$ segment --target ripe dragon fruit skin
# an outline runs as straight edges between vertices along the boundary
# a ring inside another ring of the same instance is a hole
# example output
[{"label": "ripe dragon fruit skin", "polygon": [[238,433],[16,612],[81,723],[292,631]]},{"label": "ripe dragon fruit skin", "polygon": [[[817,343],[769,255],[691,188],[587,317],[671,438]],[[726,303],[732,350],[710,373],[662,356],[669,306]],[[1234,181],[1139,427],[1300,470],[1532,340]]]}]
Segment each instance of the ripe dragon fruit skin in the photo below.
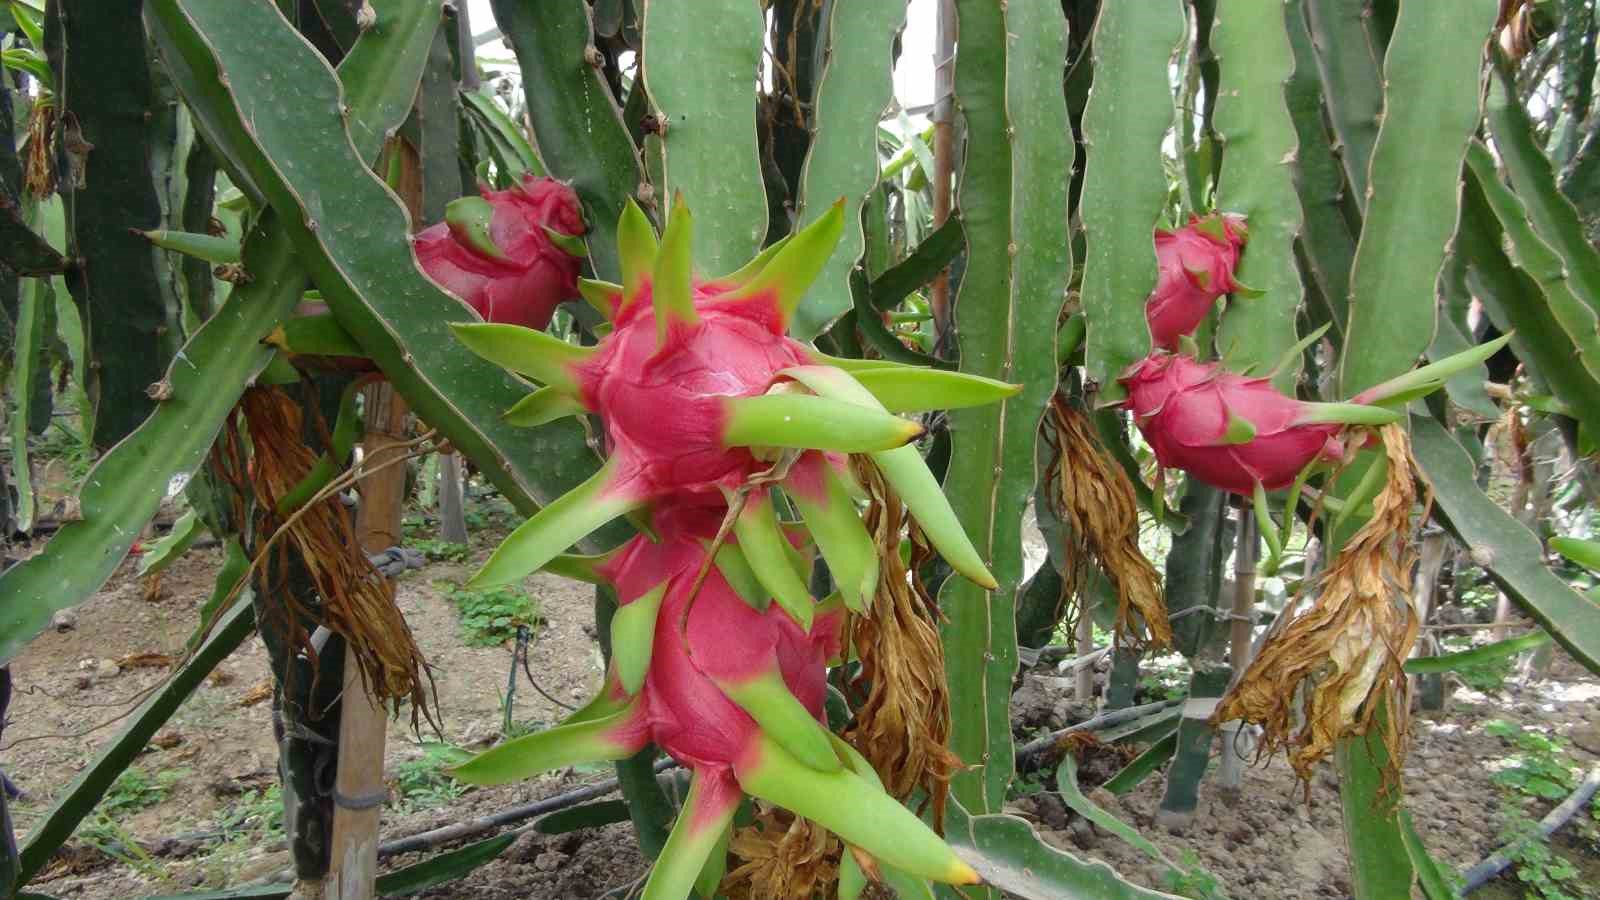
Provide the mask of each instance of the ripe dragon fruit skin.
[{"label": "ripe dragon fruit skin", "polygon": [[434,224],[415,235],[414,252],[422,268],[430,278],[469,304],[486,321],[514,324],[537,329],[546,327],[559,303],[576,298],[581,259],[557,244],[545,229],[576,238],[586,231],[577,194],[567,185],[551,178],[525,175],[522,181],[503,191],[483,190],[482,197],[492,211],[484,231],[475,238],[449,221]]},{"label": "ripe dragon fruit skin", "polygon": [[1404,404],[1441,388],[1449,377],[1489,358],[1510,340],[1502,337],[1409,371],[1358,393],[1348,402],[1306,402],[1282,394],[1271,384],[1271,376],[1252,377],[1227,371],[1220,362],[1202,363],[1187,355],[1157,350],[1128,367],[1118,379],[1128,392],[1123,403],[1164,468],[1178,468],[1216,487],[1247,496],[1290,486],[1306,467],[1318,462],[1338,463],[1366,444],[1372,435],[1346,435],[1346,429],[1387,425],[1402,419]]},{"label": "ripe dragon fruit skin", "polygon": [[1251,496],[1258,481],[1267,491],[1288,486],[1305,466],[1316,460],[1335,462],[1344,458],[1345,448],[1338,434],[1344,426],[1336,422],[1308,422],[1319,406],[1282,395],[1267,378],[1251,378],[1225,371],[1220,364],[1196,362],[1193,358],[1157,351],[1132,366],[1118,380],[1128,389],[1127,406],[1162,467],[1181,469],[1207,483],[1238,494]]},{"label": "ripe dragon fruit skin", "polygon": [[1175,349],[1180,337],[1192,333],[1210,312],[1217,298],[1241,288],[1234,278],[1241,250],[1248,238],[1244,217],[1228,214],[1213,214],[1206,217],[1193,217],[1188,225],[1174,231],[1156,230],[1154,239],[1158,266],[1158,283],[1146,303],[1146,314],[1154,348]]},{"label": "ripe dragon fruit skin", "polygon": [[827,660],[839,654],[840,610],[817,617],[809,634],[775,604],[760,613],[740,598],[716,566],[711,567],[697,595],[690,595],[693,584],[706,560],[704,545],[716,535],[724,510],[711,507],[665,506],[653,519],[657,532],[673,536],[656,544],[643,537],[633,539],[599,573],[616,585],[621,606],[629,605],[663,582],[667,585],[657,622],[648,669],[641,693],[644,717],[653,742],[683,763],[697,769],[715,769],[731,777],[731,768],[753,744],[759,726],[717,684],[739,682],[764,675],[768,664],[776,664],[787,689],[815,720],[821,721]]},{"label": "ripe dragon fruit skin", "polygon": [[720,489],[736,487],[753,473],[769,466],[743,447],[729,448],[722,442],[727,423],[726,398],[764,395],[785,368],[808,364],[812,356],[804,346],[773,329],[770,305],[757,301],[716,302],[716,297],[728,290],[717,283],[696,282],[693,297],[700,321],[694,326],[671,329],[665,346],[659,344],[646,284],[639,299],[618,314],[613,334],[593,357],[576,368],[580,400],[590,409],[603,410],[608,452],[628,474],[618,488],[652,497],[681,493],[721,496]]}]

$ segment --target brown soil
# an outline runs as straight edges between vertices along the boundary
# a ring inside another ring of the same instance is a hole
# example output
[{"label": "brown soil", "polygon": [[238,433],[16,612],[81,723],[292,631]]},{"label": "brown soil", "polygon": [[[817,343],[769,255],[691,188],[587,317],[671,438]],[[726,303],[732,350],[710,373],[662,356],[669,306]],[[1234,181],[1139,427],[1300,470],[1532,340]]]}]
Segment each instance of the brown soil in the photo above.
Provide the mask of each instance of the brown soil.
[{"label": "brown soil", "polygon": [[[276,748],[272,735],[270,701],[244,705],[268,680],[267,654],[254,637],[190,698],[135,764],[146,773],[178,772],[160,802],[119,819],[117,826],[157,853],[144,873],[79,844],[30,887],[55,897],[111,898],[211,889],[289,878],[289,856],[281,841],[261,835],[225,843],[190,840],[161,844],[161,838],[211,831],[246,795],[276,781]],[[122,725],[112,720],[164,676],[165,668],[117,667],[113,661],[131,654],[180,652],[222,560],[218,550],[194,550],[163,573],[158,597],[151,602],[130,558],[104,589],[73,610],[74,628],[41,634],[12,665],[19,693],[13,699],[0,764],[28,795],[13,805],[19,835],[26,836],[103,742]],[[467,647],[454,608],[437,587],[462,582],[503,533],[484,533],[467,564],[433,563],[400,579],[397,599],[435,673],[444,739],[461,746],[481,748],[499,736],[511,646]],[[475,873],[468,884],[450,885],[422,895],[437,897],[593,897],[637,879],[646,868],[626,824],[556,836],[525,835],[497,861]],[[588,698],[602,677],[597,646],[592,639],[593,591],[586,585],[542,574],[526,582],[546,618],[530,649],[530,669],[548,694],[575,707]],[[598,765],[500,788],[474,789],[458,797],[399,798],[393,788],[381,831],[385,839],[411,834],[551,795],[612,774]],[[554,722],[566,712],[537,694],[520,675],[512,716],[521,726]],[[397,765],[425,754],[404,715],[389,727],[387,761],[392,785]],[[385,870],[420,861],[426,853],[387,859]],[[438,740],[425,726],[420,740]]]},{"label": "brown soil", "polygon": [[[219,821],[276,778],[269,703],[240,704],[268,678],[261,643],[253,639],[196,692],[137,763],[146,773],[178,772],[162,801],[124,817],[117,825],[156,853],[143,868],[108,859],[81,845],[32,888],[54,897],[113,898],[209,889],[285,879],[290,862],[281,841],[265,838],[161,843],[162,838],[217,829]],[[153,601],[127,563],[103,590],[75,609],[75,627],[41,635],[13,665],[18,686],[0,762],[30,797],[13,807],[24,836],[120,723],[85,733],[92,726],[108,722],[163,676],[162,668],[116,667],[111,661],[135,653],[176,653],[190,634],[221,558],[217,550],[193,551],[168,570]],[[1494,697],[1458,690],[1448,715],[1417,719],[1406,775],[1407,804],[1437,859],[1462,868],[1490,853],[1512,799],[1490,780],[1497,762],[1512,753],[1503,740],[1483,733],[1483,723],[1496,717],[1568,737],[1573,764],[1589,767],[1600,759],[1600,681],[1559,657],[1551,679],[1523,687],[1512,680]],[[1244,801],[1229,807],[1208,783],[1187,834],[1174,835],[1152,824],[1164,784],[1159,773],[1122,799],[1094,791],[1112,813],[1136,826],[1172,860],[1205,867],[1232,897],[1319,898],[1349,896],[1337,790],[1330,768],[1313,781],[1309,806],[1285,764],[1274,762],[1245,771]],[[467,647],[454,608],[434,584],[461,582],[503,532],[483,529],[466,564],[435,563],[401,578],[398,600],[436,674],[444,738],[461,746],[482,747],[499,735],[510,647]],[[527,832],[499,859],[457,882],[421,896],[489,898],[592,898],[633,885],[646,869],[627,824],[550,836]],[[547,692],[570,705],[586,699],[601,679],[599,656],[592,635],[592,590],[587,586],[541,575],[526,583],[548,619],[532,649],[531,669]],[[385,839],[411,834],[553,794],[610,773],[596,767],[441,799],[392,796],[382,827]],[[1052,793],[1020,797],[1012,810],[1034,821],[1048,841],[1078,855],[1102,859],[1138,883],[1165,888],[1165,868],[1118,839],[1079,822]],[[1016,699],[1020,728],[1058,727],[1090,713],[1066,700],[1060,684],[1030,677]],[[520,723],[551,723],[565,712],[529,689],[524,679],[517,690],[513,717]],[[406,716],[389,727],[389,771],[424,754]],[[427,853],[385,860],[385,870],[420,861]],[[1537,819],[1550,804],[1529,804],[1525,812]],[[1582,842],[1557,843],[1583,855]]]},{"label": "brown soil", "polygon": [[[1434,859],[1447,869],[1464,870],[1496,850],[1509,813],[1517,806],[1533,820],[1542,817],[1555,803],[1525,799],[1495,784],[1493,776],[1516,752],[1504,739],[1485,733],[1484,724],[1496,719],[1558,735],[1568,741],[1567,754],[1579,777],[1600,762],[1600,680],[1559,654],[1550,679],[1525,685],[1509,678],[1503,692],[1488,696],[1463,688],[1454,693],[1445,713],[1423,713],[1413,723],[1411,751],[1403,770],[1405,803]],[[1200,805],[1188,827],[1175,834],[1155,824],[1166,781],[1159,771],[1120,799],[1103,790],[1091,792],[1091,799],[1150,839],[1174,863],[1208,869],[1229,897],[1280,897],[1284,900],[1348,897],[1351,893],[1337,781],[1331,761],[1324,764],[1310,786],[1310,801],[1285,761],[1276,759],[1245,769],[1240,801],[1227,804],[1217,789],[1214,766],[1201,788]],[[1075,816],[1056,796],[1045,793],[1019,798],[1012,811],[1034,821],[1047,842],[1074,854],[1102,859],[1136,883],[1168,890],[1167,866]],[[1555,846],[1587,872],[1590,892],[1600,885],[1594,874],[1600,862],[1593,841],[1569,840],[1558,834]],[[1524,896],[1509,875],[1472,894],[1484,898]],[[1595,828],[1593,813],[1581,813],[1563,832],[1571,836],[1583,822]],[[1084,771],[1083,788],[1097,782]],[[1065,701],[1057,701],[1057,710],[1067,712]]]}]

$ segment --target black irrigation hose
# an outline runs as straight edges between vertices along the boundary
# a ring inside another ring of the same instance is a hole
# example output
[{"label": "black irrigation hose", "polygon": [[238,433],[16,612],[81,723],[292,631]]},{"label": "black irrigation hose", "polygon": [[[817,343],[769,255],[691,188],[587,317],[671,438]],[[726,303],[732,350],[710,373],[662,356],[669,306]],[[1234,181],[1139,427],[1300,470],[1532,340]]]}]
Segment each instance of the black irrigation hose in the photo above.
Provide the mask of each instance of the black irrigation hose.
[{"label": "black irrigation hose", "polygon": [[[427,849],[531,818],[564,809],[608,794],[620,788],[618,779],[614,777],[555,796],[511,807],[498,812],[409,836],[380,843],[377,853],[380,858]],[[654,771],[660,773],[676,766],[677,762],[664,757],[655,764]]]},{"label": "black irrigation hose", "polygon": [[[618,779],[613,777],[547,798],[507,808],[498,812],[392,840],[380,845],[378,855],[383,857],[423,850],[546,814],[556,812],[608,794],[620,788]],[[185,845],[224,841],[243,832],[240,828],[188,832],[138,843],[141,851],[158,856],[164,856]],[[653,767],[658,774],[677,767],[675,760],[663,757]],[[134,852],[121,842],[110,842],[107,849],[125,854]],[[266,845],[266,849],[282,849],[288,845],[280,840]],[[283,880],[278,876],[273,876],[262,883]]]},{"label": "black irrigation hose", "polygon": [[530,684],[536,692],[549,702],[568,711],[575,711],[577,708],[554,697],[545,691],[533,676],[529,664],[529,640],[530,630],[527,625],[518,625],[517,641],[513,654],[511,680],[514,686],[515,678],[515,671],[520,657],[521,667]]},{"label": "black irrigation hose", "polygon": [[[1546,840],[1584,807],[1600,788],[1600,765],[1590,770],[1585,779],[1569,797],[1539,821],[1537,840]],[[1459,892],[1462,896],[1482,886],[1513,864],[1513,854],[1528,842],[1536,839],[1531,835],[1516,843],[1500,849],[1462,874],[1463,885]]]},{"label": "black irrigation hose", "polygon": [[1018,771],[1024,772],[1039,768],[1049,753],[1064,736],[1074,733],[1094,730],[1134,720],[1179,705],[1182,700],[1170,700],[1113,710],[1059,730],[1029,742],[1016,751],[1015,766]]}]

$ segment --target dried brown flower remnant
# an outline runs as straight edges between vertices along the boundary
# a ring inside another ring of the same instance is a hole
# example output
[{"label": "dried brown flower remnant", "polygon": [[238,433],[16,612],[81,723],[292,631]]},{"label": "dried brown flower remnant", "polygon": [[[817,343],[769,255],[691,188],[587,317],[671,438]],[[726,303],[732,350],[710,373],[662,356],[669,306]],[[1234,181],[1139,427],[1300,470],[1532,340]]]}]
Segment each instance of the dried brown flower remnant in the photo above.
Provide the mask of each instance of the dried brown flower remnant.
[{"label": "dried brown flower remnant", "polygon": [[890,796],[903,799],[920,787],[931,800],[935,829],[941,827],[948,782],[962,764],[947,747],[950,718],[943,649],[935,622],[938,607],[910,575],[900,552],[902,532],[909,528],[914,548],[920,538],[905,509],[875,466],[865,457],[854,457],[856,473],[872,500],[863,520],[876,543],[880,562],[878,586],[866,615],[852,618],[852,643],[862,665],[850,686],[853,693],[866,695],[844,736],[872,765]]},{"label": "dried brown flower remnant", "polygon": [[55,112],[54,102],[41,99],[34,103],[29,112],[24,162],[24,190],[30,196],[43,199],[54,192],[56,187],[56,176],[50,147],[54,136]]},{"label": "dried brown flower remnant", "polygon": [[1118,591],[1115,637],[1122,646],[1169,646],[1173,642],[1158,571],[1138,547],[1139,524],[1136,494],[1126,472],[1100,443],[1088,418],[1058,394],[1052,402],[1051,414],[1058,450],[1047,471],[1049,495],[1055,502],[1057,515],[1069,528],[1075,547],[1065,548],[1070,559],[1084,553],[1098,562]]},{"label": "dried brown flower remnant", "polygon": [[806,819],[782,809],[761,804],[755,822],[734,832],[728,849],[743,862],[727,872],[718,892],[734,900],[804,900],[833,894],[832,885],[837,882],[842,843],[833,834]]},{"label": "dried brown flower remnant", "polygon": [[1406,579],[1416,554],[1411,542],[1411,510],[1417,498],[1407,435],[1399,425],[1387,425],[1380,431],[1388,468],[1385,486],[1373,502],[1374,516],[1354,535],[1318,581],[1310,608],[1291,619],[1280,619],[1255,660],[1227,692],[1211,719],[1214,724],[1239,719],[1264,726],[1263,751],[1288,750],[1288,759],[1301,779],[1308,781],[1314,767],[1343,737],[1367,734],[1374,723],[1379,697],[1386,697],[1388,713],[1379,724],[1392,766],[1385,779],[1397,778],[1409,707],[1403,664],[1416,639],[1420,624],[1411,603]]},{"label": "dried brown flower remnant", "polygon": [[[408,697],[423,715],[430,708],[422,677],[426,665],[407,624],[356,539],[352,517],[335,495],[294,517],[276,508],[310,472],[318,459],[302,438],[303,424],[299,405],[277,387],[257,387],[246,391],[239,404],[250,433],[252,453],[249,474],[256,498],[257,534],[269,535],[288,521],[287,536],[303,559],[321,602],[318,619],[332,631],[344,637],[373,695],[386,699]],[[304,644],[305,635],[290,635],[296,644]]]}]

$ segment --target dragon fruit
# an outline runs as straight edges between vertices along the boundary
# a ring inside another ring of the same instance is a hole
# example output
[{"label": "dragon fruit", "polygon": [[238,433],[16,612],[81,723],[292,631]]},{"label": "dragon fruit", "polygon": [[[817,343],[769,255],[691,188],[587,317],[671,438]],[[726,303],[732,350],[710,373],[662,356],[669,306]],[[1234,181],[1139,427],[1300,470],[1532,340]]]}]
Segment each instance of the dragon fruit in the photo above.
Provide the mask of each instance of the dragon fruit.
[{"label": "dragon fruit", "polygon": [[[679,200],[659,244],[645,214],[630,202],[617,228],[624,283],[582,282],[582,294],[611,320],[612,330],[597,346],[583,348],[531,329],[491,322],[454,325],[458,338],[475,353],[544,385],[506,414],[517,424],[537,425],[563,415],[594,411],[603,421],[608,458],[599,473],[522,525],[491,558],[474,582],[486,586],[520,579],[608,520],[655,503],[722,505],[760,476],[782,486],[793,497],[851,608],[859,609],[876,583],[875,552],[853,506],[854,487],[839,454],[866,453],[876,460],[937,548],[958,572],[987,587],[995,582],[910,442],[922,433],[922,426],[895,413],[996,402],[1021,388],[969,375],[882,363],[832,359],[784,335],[785,325],[841,235],[844,219],[841,204],[730,276],[696,279],[690,269],[693,217]],[[772,594],[791,605],[795,592],[764,564],[756,571]],[[777,524],[768,519],[742,523],[770,534]]]},{"label": "dragon fruit", "polygon": [[[1376,427],[1400,420],[1403,405],[1437,390],[1453,375],[1489,358],[1511,339],[1507,335],[1418,368],[1360,392],[1349,402],[1322,403],[1302,401],[1285,395],[1272,385],[1270,376],[1254,377],[1227,371],[1220,362],[1201,363],[1190,356],[1155,350],[1129,367],[1118,379],[1128,392],[1124,403],[1163,467],[1181,469],[1211,485],[1237,494],[1252,495],[1289,486],[1307,466],[1320,462],[1339,462],[1354,448],[1341,434],[1351,426]],[[1286,358],[1297,357],[1305,345],[1320,336],[1320,330],[1289,350]]]},{"label": "dragon fruit", "polygon": [[1226,371],[1219,363],[1203,363],[1186,356],[1157,351],[1130,367],[1118,380],[1128,389],[1127,406],[1162,467],[1179,468],[1209,484],[1238,494],[1252,495],[1258,484],[1269,491],[1288,486],[1305,466],[1317,461],[1337,462],[1346,456],[1340,433],[1346,424],[1382,424],[1398,417],[1388,410],[1351,404],[1325,404],[1300,401],[1279,392],[1267,377],[1252,378]]},{"label": "dragon fruit", "polygon": [[[644,897],[681,897],[708,863],[717,871],[716,852],[743,794],[749,793],[816,821],[888,866],[919,877],[954,883],[974,883],[978,877],[917,817],[881,790],[856,753],[826,729],[823,719],[827,661],[840,653],[842,613],[837,605],[819,605],[809,630],[777,604],[760,611],[743,599],[706,552],[719,529],[724,510],[709,505],[663,505],[652,520],[661,542],[638,536],[592,570],[616,586],[621,605],[612,622],[613,661],[600,696],[557,728],[518,738],[478,756],[455,770],[456,777],[478,784],[502,783],[582,761],[626,758],[653,742],[693,772],[688,801],[644,890]],[[722,549],[738,554],[737,543]]]},{"label": "dragon fruit", "polygon": [[581,236],[586,230],[577,195],[568,185],[551,178],[525,175],[521,182],[503,191],[484,190],[482,196],[461,198],[447,206],[446,219],[417,233],[413,248],[419,264],[430,278],[469,304],[484,320],[544,329],[560,302],[577,298],[577,283],[582,258],[587,255]]},{"label": "dragon fruit", "polygon": [[1192,217],[1189,224],[1175,231],[1155,230],[1155,246],[1159,271],[1157,285],[1146,303],[1146,314],[1154,348],[1176,349],[1180,337],[1191,334],[1210,312],[1218,297],[1243,289],[1234,277],[1241,249],[1248,238],[1244,217],[1228,214],[1213,214],[1205,217]]}]

